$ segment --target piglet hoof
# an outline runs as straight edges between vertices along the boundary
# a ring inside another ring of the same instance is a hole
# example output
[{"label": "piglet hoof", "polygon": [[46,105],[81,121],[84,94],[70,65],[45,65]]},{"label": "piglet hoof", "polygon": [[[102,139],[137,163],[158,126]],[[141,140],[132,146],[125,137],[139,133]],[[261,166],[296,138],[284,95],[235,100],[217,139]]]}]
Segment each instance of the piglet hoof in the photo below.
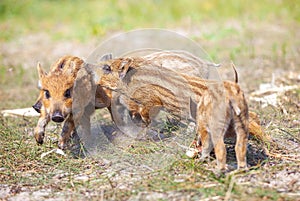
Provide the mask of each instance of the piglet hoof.
[{"label": "piglet hoof", "polygon": [[43,143],[44,136],[44,132],[40,132],[42,133],[36,133],[35,136],[36,141],[38,145],[42,145]]},{"label": "piglet hoof", "polygon": [[219,169],[217,168],[213,171],[215,175],[218,179],[219,178],[223,177],[227,174],[226,173],[230,172],[227,168],[225,169]]},{"label": "piglet hoof", "polygon": [[213,172],[217,178],[223,177],[227,175],[227,174],[231,174],[231,173],[234,169],[234,167],[232,166],[230,166],[226,164],[225,166],[220,166],[216,165],[218,166],[213,170]]},{"label": "piglet hoof", "polygon": [[198,160],[197,158],[197,162],[201,163],[210,162],[211,161],[211,157],[209,156],[205,156],[201,155],[199,158]]},{"label": "piglet hoof", "polygon": [[65,150],[67,146],[67,143],[62,140],[60,140],[59,139],[58,146],[60,149]]},{"label": "piglet hoof", "polygon": [[236,169],[240,172],[246,172],[250,169],[248,169],[248,165],[244,165],[242,166],[238,166],[238,169]]}]

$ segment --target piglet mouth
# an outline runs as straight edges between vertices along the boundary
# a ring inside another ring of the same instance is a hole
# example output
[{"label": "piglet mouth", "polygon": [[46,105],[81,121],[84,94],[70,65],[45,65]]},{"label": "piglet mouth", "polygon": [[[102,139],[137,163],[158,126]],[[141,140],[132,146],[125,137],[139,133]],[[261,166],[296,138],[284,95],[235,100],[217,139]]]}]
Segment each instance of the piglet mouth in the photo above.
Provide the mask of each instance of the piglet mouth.
[{"label": "piglet mouth", "polygon": [[51,118],[51,120],[57,123],[60,123],[64,121],[65,119],[62,114],[61,112],[57,111],[55,112],[54,112]]}]

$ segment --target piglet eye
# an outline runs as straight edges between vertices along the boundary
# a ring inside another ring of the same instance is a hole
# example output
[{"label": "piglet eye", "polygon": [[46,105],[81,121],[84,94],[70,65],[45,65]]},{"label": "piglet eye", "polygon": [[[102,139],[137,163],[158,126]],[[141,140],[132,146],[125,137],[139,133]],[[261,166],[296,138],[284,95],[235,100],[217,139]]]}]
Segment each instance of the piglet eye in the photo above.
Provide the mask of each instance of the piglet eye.
[{"label": "piglet eye", "polygon": [[44,90],[44,94],[46,99],[49,99],[50,97],[50,92],[48,90]]},{"label": "piglet eye", "polygon": [[103,70],[105,73],[110,73],[111,71],[111,67],[109,65],[105,64],[104,63]]},{"label": "piglet eye", "polygon": [[71,98],[71,90],[69,89],[67,89],[64,94],[65,97],[67,98]]}]

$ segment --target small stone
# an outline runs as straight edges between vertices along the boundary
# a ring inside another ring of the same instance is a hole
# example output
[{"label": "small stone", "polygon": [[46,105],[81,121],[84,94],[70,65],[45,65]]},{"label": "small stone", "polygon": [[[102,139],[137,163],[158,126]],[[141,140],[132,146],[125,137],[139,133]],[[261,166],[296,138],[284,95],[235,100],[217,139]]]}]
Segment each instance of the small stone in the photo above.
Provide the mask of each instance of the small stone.
[{"label": "small stone", "polygon": [[198,154],[198,150],[193,148],[189,148],[186,152],[186,155],[190,158],[195,158]]}]

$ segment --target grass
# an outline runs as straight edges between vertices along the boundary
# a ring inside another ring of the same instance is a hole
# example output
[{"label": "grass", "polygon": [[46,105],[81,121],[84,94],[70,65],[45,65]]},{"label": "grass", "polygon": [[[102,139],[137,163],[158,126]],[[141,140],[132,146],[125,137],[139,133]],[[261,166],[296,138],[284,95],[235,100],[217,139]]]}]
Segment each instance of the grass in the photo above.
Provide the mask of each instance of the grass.
[{"label": "grass", "polygon": [[[278,84],[299,85],[299,81],[288,78],[288,72],[299,73],[299,57],[298,42],[300,16],[299,9],[300,3],[292,0],[280,1],[262,0],[259,4],[249,0],[241,2],[232,0],[188,1],[180,0],[175,2],[155,0],[151,1],[77,1],[49,1],[27,0],[21,1],[1,0],[0,5],[0,54],[0,109],[27,107],[34,102],[38,92],[36,88],[37,76],[31,68],[26,68],[24,62],[17,55],[9,56],[11,46],[19,47],[22,37],[39,33],[46,33],[54,44],[70,41],[74,42],[80,46],[92,40],[102,38],[116,32],[146,27],[166,28],[187,31],[190,37],[201,43],[215,61],[233,60],[238,63],[241,76],[241,84],[248,95],[263,82],[270,82],[272,73],[277,72]],[[299,194],[298,184],[287,186],[294,181],[282,181],[282,187],[269,184],[277,177],[283,179],[287,177],[280,172],[286,171],[291,175],[298,172],[300,160],[291,160],[278,157],[261,157],[262,145],[255,139],[250,140],[250,159],[257,163],[247,172],[238,172],[219,176],[214,171],[214,162],[200,163],[185,156],[184,151],[175,149],[173,144],[166,142],[133,142],[128,146],[115,146],[113,150],[109,150],[99,153],[99,157],[76,158],[69,152],[64,156],[53,153],[41,159],[41,154],[57,148],[57,141],[60,130],[56,128],[47,130],[47,137],[44,145],[37,147],[33,135],[33,129],[37,123],[37,118],[8,118],[0,116],[0,189],[8,189],[8,194],[0,195],[0,199],[14,198],[24,192],[33,200],[52,198],[71,200],[125,200],[132,198],[159,200],[196,200],[208,198],[223,199],[228,196],[233,200],[295,200]],[[280,108],[272,107],[261,108],[258,102],[249,102],[251,109],[259,114],[265,131],[276,140],[277,147],[271,146],[267,147],[269,151],[288,156],[299,153],[296,148],[299,143],[299,109],[300,91],[297,89],[286,93],[280,97],[283,107],[287,110],[287,114],[283,113]],[[229,148],[230,162],[235,162],[233,150]],[[282,29],[277,32],[272,30],[274,26],[279,24]],[[35,193],[50,190],[44,195],[35,195]],[[104,124],[112,124],[107,120],[99,120]],[[169,132],[179,132],[168,126]],[[29,47],[28,57],[33,57]],[[39,51],[45,50],[41,44]]]},{"label": "grass", "polygon": [[[224,198],[229,191],[231,199],[247,200],[249,196],[253,199],[259,199],[276,200],[280,199],[289,200],[293,198],[284,197],[278,192],[272,188],[261,187],[257,184],[245,183],[238,181],[241,179],[263,174],[266,170],[271,174],[288,168],[293,169],[297,168],[300,163],[279,164],[266,169],[260,167],[252,169],[246,173],[240,172],[219,176],[215,174],[213,168],[214,164],[206,163],[200,163],[194,160],[186,158],[183,153],[166,166],[150,171],[141,172],[137,171],[143,163],[136,165],[128,163],[127,168],[120,166],[121,160],[106,162],[105,157],[95,158],[73,158],[72,155],[63,156],[55,154],[51,154],[42,159],[40,155],[56,147],[56,143],[58,129],[52,130],[43,146],[37,146],[32,135],[32,130],[36,121],[32,119],[1,118],[0,139],[1,145],[0,149],[2,165],[1,164],[0,184],[10,185],[10,196],[26,191],[31,193],[51,189],[51,193],[46,195],[54,198],[57,197],[68,199],[83,199],[89,196],[92,200],[107,199],[120,199],[125,200],[133,196],[137,196],[146,193],[166,194],[171,198],[189,197],[192,200],[217,197]],[[122,149],[118,149],[123,160],[127,161],[129,157],[136,155],[146,161],[152,154],[170,151],[165,146],[161,147],[160,143],[140,143],[136,142],[136,145]],[[267,164],[278,163],[278,161],[271,159]],[[131,167],[135,170],[130,171]],[[114,168],[116,166],[122,169]],[[119,173],[122,171],[124,175]],[[133,179],[136,177],[141,179]],[[232,187],[229,186],[233,183]]]}]

